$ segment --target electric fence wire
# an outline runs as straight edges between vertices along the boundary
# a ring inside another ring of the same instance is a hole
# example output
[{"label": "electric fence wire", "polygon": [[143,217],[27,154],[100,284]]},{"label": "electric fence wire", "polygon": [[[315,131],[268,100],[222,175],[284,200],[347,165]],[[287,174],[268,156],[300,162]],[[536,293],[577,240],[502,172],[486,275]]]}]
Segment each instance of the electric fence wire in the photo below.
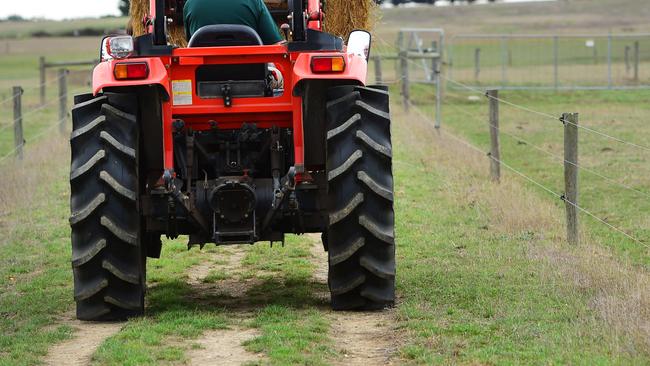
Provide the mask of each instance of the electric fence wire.
[{"label": "electric fence wire", "polygon": [[[609,223],[588,210],[569,200],[565,196],[558,193],[508,164],[504,161],[496,158],[488,154],[487,157],[502,165],[515,174],[538,187],[553,196],[574,207],[610,229],[615,231],[629,239],[649,249],[650,249],[650,245],[643,242],[639,239],[629,234],[623,230]],[[440,129],[441,133],[455,141],[482,155],[486,155],[484,151],[468,142],[450,133],[443,129]],[[431,126],[435,126],[435,123],[428,117],[416,106],[409,101],[408,103],[410,104],[419,116]]]},{"label": "electric fence wire", "polygon": [[19,95],[28,93],[41,88],[44,86],[47,86],[57,82],[62,79],[66,75],[58,75],[57,77],[48,81],[39,84],[33,87],[31,87],[27,89],[22,89],[21,93],[16,93],[12,94],[12,96],[1,101],[0,102],[0,106],[12,101]]},{"label": "electric fence wire", "polygon": [[[67,120],[67,116],[66,116],[55,123],[47,127],[35,135],[30,137],[30,141],[34,142],[36,141],[47,133],[48,133],[56,127],[58,127]],[[21,148],[26,146],[27,141],[23,141],[15,147],[10,151],[4,155],[0,156],[0,163],[1,163],[8,159],[13,155]],[[86,87],[81,87],[67,94],[74,94],[82,90],[86,89]],[[63,98],[66,96],[61,96],[59,100]],[[0,133],[2,130],[0,128]]]},{"label": "electric fence wire", "polygon": [[[489,98],[517,109],[544,117],[555,121],[559,120],[557,116],[544,112],[533,109],[532,108],[514,103],[505,99],[488,95],[486,90],[482,90],[465,84],[450,78],[441,73],[440,72],[440,77],[446,81],[465,89],[471,91],[486,95]],[[574,126],[578,128],[625,145],[650,152],[650,147],[642,145],[619,138],[586,126],[574,123],[560,118],[560,121]],[[419,64],[413,60],[407,59],[408,63],[422,69],[426,69],[424,65]],[[386,45],[390,46],[386,41],[379,37],[377,38]],[[395,50],[397,47],[392,46]]]},{"label": "electric fence wire", "polygon": [[[505,135],[534,149],[552,158],[557,160],[561,163],[567,163],[581,170],[598,177],[606,181],[611,184],[625,189],[650,199],[650,193],[645,192],[620,182],[610,177],[604,175],[596,171],[573,162],[567,160],[562,157],[527,140],[518,135],[507,132],[500,128],[494,126],[490,126],[501,134]],[[448,106],[474,119],[478,122],[482,122],[481,118],[455,105],[448,104]]]},{"label": "electric fence wire", "polygon": [[[46,128],[30,138],[31,142],[36,142],[40,138],[47,133],[48,133],[56,127],[57,127],[67,119],[65,118],[60,120],[56,123]],[[0,157],[0,163],[1,163],[13,156],[18,150],[26,146],[26,141],[23,142],[4,155]]]},{"label": "electric fence wire", "polygon": [[[15,119],[11,122],[6,124],[0,125],[0,133],[1,133],[8,129],[13,128],[15,124],[21,119],[23,120],[27,117],[35,114],[51,107],[53,103],[58,102],[67,97],[67,95],[61,96],[50,100],[44,104],[34,109],[32,109],[23,114],[18,118]],[[73,94],[77,92],[68,93],[68,94]]]},{"label": "electric fence wire", "polygon": [[[453,84],[468,90],[486,95],[489,98],[523,111],[531,113],[557,121],[558,117],[550,114],[532,109],[528,107],[517,104],[504,99],[488,95],[486,91],[475,88],[449,78],[441,74],[441,78]],[[583,130],[613,141],[645,151],[650,152],[650,147],[627,141],[617,137],[580,124],[576,124],[565,119],[560,118],[559,120],[563,123],[571,125]],[[416,63],[412,63],[417,66],[421,66]]]},{"label": "electric fence wire", "polygon": [[[492,156],[487,156],[491,159],[501,164],[512,172],[552,195],[560,199],[591,217],[598,222],[619,233],[631,240],[649,249],[650,246],[619,228],[611,224],[589,211],[573,202],[567,200],[565,196],[561,195],[511,166],[502,160],[497,159]],[[577,125],[577,127],[613,140],[625,144],[645,150],[650,151],[650,148],[623,140],[583,126]],[[513,103],[509,101],[489,96],[494,99],[516,108],[535,114],[557,120],[557,117],[547,113],[534,110],[530,108]],[[438,129],[443,134],[482,155],[486,155],[482,150],[466,141],[450,133],[443,129]],[[486,91],[471,87],[442,75],[440,76],[447,81],[472,91],[487,95]],[[436,126],[434,122],[416,106],[411,101],[407,101],[413,108],[420,117],[432,126]],[[384,45],[392,46],[380,37],[377,37]],[[419,67],[423,66],[409,60],[408,61]],[[573,125],[576,125],[568,121],[561,121]]]}]

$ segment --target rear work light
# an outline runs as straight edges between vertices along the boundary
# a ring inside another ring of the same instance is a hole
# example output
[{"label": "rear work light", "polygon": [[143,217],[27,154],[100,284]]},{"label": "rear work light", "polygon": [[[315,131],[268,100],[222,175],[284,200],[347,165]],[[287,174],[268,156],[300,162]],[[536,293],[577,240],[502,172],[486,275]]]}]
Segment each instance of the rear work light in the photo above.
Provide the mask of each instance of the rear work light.
[{"label": "rear work light", "polygon": [[343,56],[322,56],[317,57],[313,57],[311,64],[312,71],[315,73],[340,73],[345,71],[346,66],[345,61]]},{"label": "rear work light", "polygon": [[108,38],[108,44],[107,51],[110,56],[116,59],[122,59],[127,58],[133,54],[134,50],[134,42],[132,36],[118,36]]},{"label": "rear work light", "polygon": [[146,79],[149,74],[149,69],[147,63],[143,62],[136,63],[117,63],[114,68],[114,73],[115,79],[120,80],[131,80]]}]

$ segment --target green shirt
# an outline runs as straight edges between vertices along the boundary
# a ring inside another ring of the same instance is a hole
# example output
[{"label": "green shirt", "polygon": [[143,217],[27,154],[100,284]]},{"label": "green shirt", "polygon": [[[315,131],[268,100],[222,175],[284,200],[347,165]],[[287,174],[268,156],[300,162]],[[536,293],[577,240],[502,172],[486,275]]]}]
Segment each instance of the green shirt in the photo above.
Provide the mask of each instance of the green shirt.
[{"label": "green shirt", "polygon": [[245,25],[250,27],[257,31],[263,42],[266,45],[278,43],[283,40],[279,30],[263,0],[188,0],[184,7],[184,14],[186,34],[189,39],[197,30],[206,25],[225,24],[232,24]]}]

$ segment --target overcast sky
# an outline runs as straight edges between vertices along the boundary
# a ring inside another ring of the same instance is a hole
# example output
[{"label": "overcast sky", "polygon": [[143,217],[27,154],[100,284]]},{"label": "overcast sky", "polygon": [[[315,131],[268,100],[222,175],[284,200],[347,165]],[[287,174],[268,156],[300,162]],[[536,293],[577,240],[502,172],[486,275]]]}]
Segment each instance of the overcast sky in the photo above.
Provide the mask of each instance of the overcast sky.
[{"label": "overcast sky", "polygon": [[118,0],[2,0],[2,6],[0,6],[0,18],[4,18],[10,15],[16,14],[27,18],[40,17],[51,19],[77,18],[84,17],[93,17],[111,14],[118,15]]}]

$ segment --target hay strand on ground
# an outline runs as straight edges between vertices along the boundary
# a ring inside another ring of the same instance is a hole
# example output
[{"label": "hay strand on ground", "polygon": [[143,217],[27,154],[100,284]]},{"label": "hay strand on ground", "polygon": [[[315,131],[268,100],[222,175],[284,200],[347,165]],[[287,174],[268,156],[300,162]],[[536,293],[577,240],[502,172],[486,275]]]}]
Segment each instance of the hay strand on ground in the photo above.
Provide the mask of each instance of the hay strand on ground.
[{"label": "hay strand on ground", "polygon": [[[328,0],[326,10],[324,27],[326,31],[341,37],[346,38],[351,31],[357,29],[371,30],[377,18],[377,7],[373,0],[357,0],[354,5],[348,0]],[[149,13],[149,0],[131,0],[130,4],[131,24],[134,36],[139,36],[144,35],[146,31],[142,21]],[[171,44],[181,47],[186,47],[187,43],[184,28],[176,25],[169,25],[169,34]],[[271,8],[276,8],[286,6],[286,2],[281,0],[265,0]]]}]

